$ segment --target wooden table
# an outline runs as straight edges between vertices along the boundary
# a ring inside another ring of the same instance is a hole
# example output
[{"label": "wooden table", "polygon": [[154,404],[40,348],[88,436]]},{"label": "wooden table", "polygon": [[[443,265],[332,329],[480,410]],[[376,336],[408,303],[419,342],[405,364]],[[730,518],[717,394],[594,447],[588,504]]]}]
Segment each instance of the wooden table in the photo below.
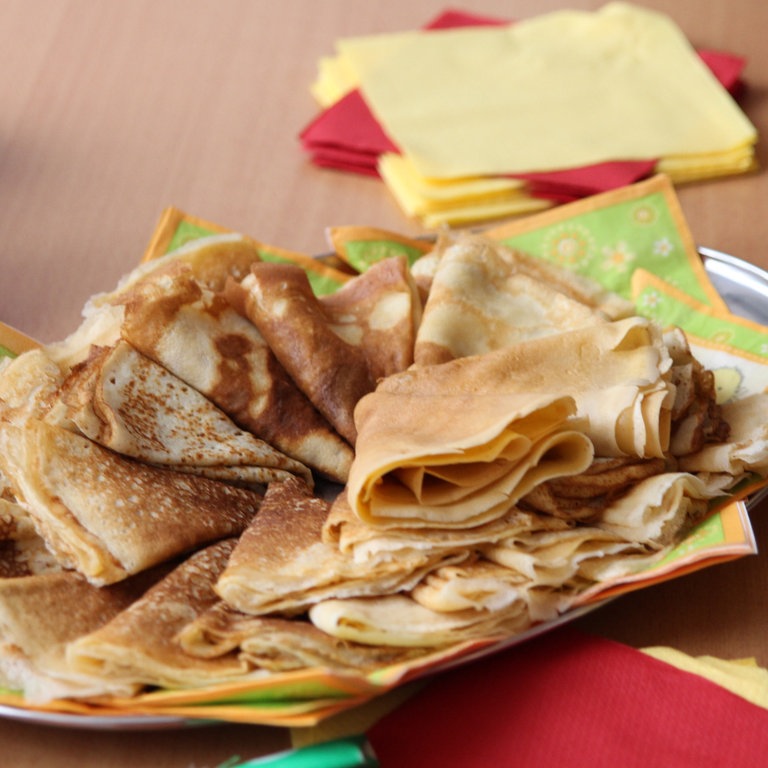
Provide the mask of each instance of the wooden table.
[{"label": "wooden table", "polygon": [[[0,64],[0,319],[43,341],[58,340],[78,326],[81,307],[91,294],[108,289],[138,261],[163,208],[171,205],[285,248],[312,253],[325,249],[324,228],[331,224],[370,224],[416,235],[420,225],[406,219],[379,181],[312,167],[300,150],[296,135],[317,111],[308,89],[320,57],[330,53],[337,37],[416,28],[446,6],[426,0],[390,0],[386,3],[362,3],[355,0],[289,0],[280,4],[259,0],[135,0],[101,3],[90,0],[4,0],[0,7],[3,41]],[[579,622],[584,627],[634,645],[662,644],[723,657],[753,656],[768,666],[767,561],[762,555],[720,566],[622,598]],[[144,734],[78,731],[0,721],[3,764],[23,766],[214,766],[234,754],[247,757],[285,745],[285,733],[265,728],[226,726]],[[746,0],[718,0],[703,7],[699,0],[652,0],[643,4],[670,13],[695,45],[743,54],[748,60],[743,107],[761,133],[768,129],[768,52],[763,35],[768,25],[768,4]],[[768,268],[768,175],[759,173],[679,189],[681,204],[697,241]],[[602,3],[579,0],[564,4],[550,0],[486,0],[476,12],[524,17],[562,7],[596,9]],[[754,526],[761,548],[768,548],[767,504],[754,513]]]}]

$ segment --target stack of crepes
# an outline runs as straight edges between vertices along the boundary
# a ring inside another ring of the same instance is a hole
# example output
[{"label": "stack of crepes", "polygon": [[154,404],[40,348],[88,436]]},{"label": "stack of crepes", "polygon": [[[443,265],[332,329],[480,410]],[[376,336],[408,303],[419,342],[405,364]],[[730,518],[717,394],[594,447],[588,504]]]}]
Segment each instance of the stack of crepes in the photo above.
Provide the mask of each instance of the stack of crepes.
[{"label": "stack of crepes", "polygon": [[266,262],[250,239],[234,235],[206,238],[140,267],[113,291],[93,298],[82,326],[63,342],[27,351],[5,364],[0,377],[0,465],[3,481],[0,598],[0,666],[4,683],[34,703],[62,697],[130,702],[147,689],[259,683],[280,673],[321,668],[340,674],[366,674],[400,662],[432,659],[467,643],[508,637],[558,615],[598,581],[656,563],[706,512],[710,502],[755,473],[768,473],[768,442],[765,393],[718,406],[712,375],[695,360],[682,333],[634,315],[632,304],[592,282],[480,237],[442,240],[410,269],[402,256],[384,259],[333,293],[318,297],[298,264]]},{"label": "stack of crepes", "polygon": [[708,50],[695,50],[675,23],[663,14],[624,3],[609,3],[597,12],[562,10],[514,23],[453,12],[445,13],[423,30],[337,40],[335,56],[322,59],[312,91],[324,111],[301,132],[302,143],[316,164],[356,172],[380,175],[405,212],[429,226],[468,223],[539,210],[552,204],[624,186],[657,172],[666,173],[676,184],[755,169],[756,130],[733,99],[745,61],[736,56]]}]

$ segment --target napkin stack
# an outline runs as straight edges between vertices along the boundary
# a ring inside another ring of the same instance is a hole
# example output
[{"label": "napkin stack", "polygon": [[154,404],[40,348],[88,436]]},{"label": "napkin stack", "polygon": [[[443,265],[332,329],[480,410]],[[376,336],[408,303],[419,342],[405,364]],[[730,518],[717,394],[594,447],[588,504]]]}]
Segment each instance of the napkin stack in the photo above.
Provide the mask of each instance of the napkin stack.
[{"label": "napkin stack", "polygon": [[453,12],[441,15],[423,30],[340,39],[334,56],[321,60],[312,92],[323,110],[301,133],[302,145],[317,165],[380,176],[405,212],[430,227],[468,223],[533,211],[628,184],[662,171],[677,184],[755,169],[756,130],[733,99],[745,61],[716,51],[696,51],[667,15],[615,1],[594,12],[562,10],[514,23]]},{"label": "napkin stack", "polygon": [[768,672],[747,660],[724,661],[707,657],[692,657],[669,648],[638,649],[570,627],[562,627],[534,640],[398,690],[309,728],[291,730],[293,746],[304,747],[365,732],[382,768],[420,768],[425,765],[457,768],[469,765],[492,765],[626,767],[662,765],[666,768],[736,767],[750,764],[768,745],[765,685]]}]

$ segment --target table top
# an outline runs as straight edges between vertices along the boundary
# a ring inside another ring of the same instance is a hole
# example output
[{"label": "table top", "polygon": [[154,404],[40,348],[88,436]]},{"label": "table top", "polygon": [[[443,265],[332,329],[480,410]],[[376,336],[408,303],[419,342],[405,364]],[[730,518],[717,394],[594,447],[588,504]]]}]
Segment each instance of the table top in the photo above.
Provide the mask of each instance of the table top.
[{"label": "table top", "polygon": [[[0,319],[44,342],[61,339],[78,325],[81,308],[90,295],[111,288],[140,258],[163,208],[170,205],[272,244],[308,253],[324,250],[327,225],[366,224],[410,234],[423,233],[419,224],[406,218],[379,180],[313,167],[302,153],[296,135],[318,111],[308,89],[320,57],[331,53],[338,37],[417,28],[447,6],[430,0],[390,0],[386,3],[361,3],[354,0],[295,0],[278,4],[262,0],[133,0],[129,3],[97,3],[86,0],[5,0],[0,6],[0,27],[5,31],[0,71]],[[760,555],[725,564],[621,598],[578,622],[581,627],[638,647],[659,644],[729,658],[751,656],[768,667],[768,616],[764,609],[768,583],[768,561]],[[79,731],[0,720],[0,739],[8,764],[80,766],[214,766],[235,754],[245,758],[286,745],[286,733],[275,729],[232,725],[145,734]],[[750,0],[714,0],[703,13],[699,0],[654,0],[643,5],[669,13],[695,45],[740,54],[747,58],[742,106],[761,134],[768,129],[768,49],[764,43],[768,5]],[[679,188],[680,202],[696,241],[768,268],[768,219],[761,210],[768,200],[768,175],[761,172]],[[563,7],[597,9],[600,2],[541,0],[486,0],[477,13],[522,18]],[[761,504],[752,517],[759,548],[768,550],[768,505]],[[758,157],[764,167],[766,147],[758,145]]]}]

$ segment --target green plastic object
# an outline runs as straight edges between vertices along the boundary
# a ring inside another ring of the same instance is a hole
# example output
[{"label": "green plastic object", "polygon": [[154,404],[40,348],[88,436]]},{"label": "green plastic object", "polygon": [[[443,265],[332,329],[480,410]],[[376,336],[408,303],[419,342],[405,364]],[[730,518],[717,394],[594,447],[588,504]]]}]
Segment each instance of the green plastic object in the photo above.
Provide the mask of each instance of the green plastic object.
[{"label": "green plastic object", "polygon": [[365,737],[361,735],[334,740],[292,750],[288,750],[263,757],[253,759],[227,768],[262,768],[268,766],[272,768],[378,768],[379,764],[371,746]]}]

